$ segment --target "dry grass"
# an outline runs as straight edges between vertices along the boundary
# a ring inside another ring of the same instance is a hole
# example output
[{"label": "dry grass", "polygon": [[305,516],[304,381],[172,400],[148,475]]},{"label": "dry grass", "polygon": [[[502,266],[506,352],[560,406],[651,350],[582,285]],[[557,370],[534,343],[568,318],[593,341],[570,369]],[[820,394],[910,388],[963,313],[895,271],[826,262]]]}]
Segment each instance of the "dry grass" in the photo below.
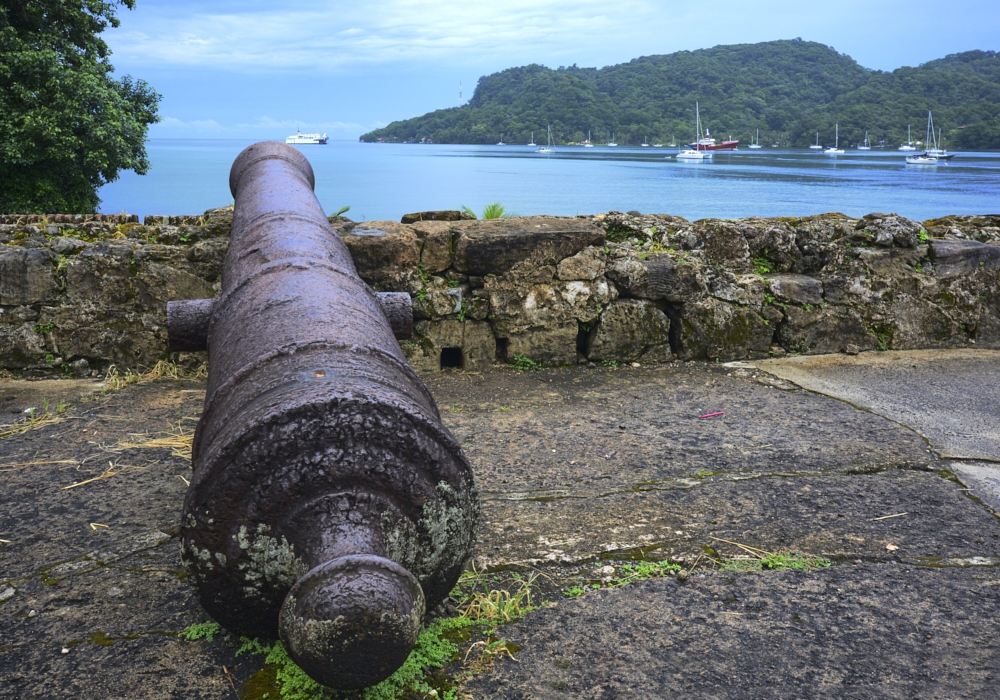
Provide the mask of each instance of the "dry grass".
[{"label": "dry grass", "polygon": [[119,440],[114,451],[133,449],[170,449],[172,456],[190,461],[192,457],[192,450],[194,431],[186,429],[184,425],[184,421],[195,421],[199,419],[192,417],[185,417],[178,421],[176,425],[169,430],[160,432],[151,437],[147,434],[133,434],[129,437],[138,438],[147,438],[135,441],[129,440]]},{"label": "dry grass", "polygon": [[59,490],[68,490],[109,478],[128,472],[141,470],[158,463],[156,462],[142,466],[113,464],[109,462],[109,467],[103,471],[100,475],[63,487]]},{"label": "dry grass", "polygon": [[160,360],[151,368],[143,372],[138,373],[128,370],[123,375],[114,364],[109,368],[104,381],[104,392],[119,390],[129,385],[160,379],[202,378],[207,376],[207,368],[204,364],[192,371],[188,371],[171,362]]},{"label": "dry grass", "polygon": [[69,419],[69,417],[61,414],[64,406],[60,411],[53,413],[46,410],[38,415],[32,414],[27,418],[17,422],[0,432],[0,440],[13,436],[22,434],[38,427],[59,423]]},{"label": "dry grass", "polygon": [[80,465],[80,460],[70,459],[68,460],[34,460],[26,462],[18,462],[14,463],[0,464],[0,473],[20,470],[25,468],[56,464],[65,464]]},{"label": "dry grass", "polygon": [[513,592],[502,588],[491,589],[486,583],[484,576],[473,569],[472,574],[467,573],[458,585],[474,585],[474,590],[464,594],[465,599],[459,610],[460,615],[474,621],[487,623],[491,625],[505,624],[516,621],[537,607],[532,602],[532,588],[539,574],[536,571],[517,581],[517,586]]}]

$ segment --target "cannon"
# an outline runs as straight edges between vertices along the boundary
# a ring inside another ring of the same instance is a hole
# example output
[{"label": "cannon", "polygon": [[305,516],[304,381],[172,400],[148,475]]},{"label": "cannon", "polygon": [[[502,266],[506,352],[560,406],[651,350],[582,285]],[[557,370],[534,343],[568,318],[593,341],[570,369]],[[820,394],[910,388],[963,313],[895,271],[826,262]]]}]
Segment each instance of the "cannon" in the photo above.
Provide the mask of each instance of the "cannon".
[{"label": "cannon", "polygon": [[281,143],[266,142],[247,147],[234,161],[229,181],[235,204],[230,245],[223,264],[220,298],[173,305],[168,329],[174,349],[208,347],[209,369],[205,407],[193,441],[193,476],[185,498],[180,531],[183,563],[204,609],[227,629],[243,635],[282,640],[291,658],[314,680],[336,689],[362,688],[381,681],[401,666],[414,646],[424,614],[446,598],[473,554],[480,507],[472,472],[458,442],[444,427],[431,394],[407,363],[393,332],[406,334],[408,298],[384,297],[384,304],[358,275],[345,243],[332,230],[315,196],[313,168],[300,152]]}]

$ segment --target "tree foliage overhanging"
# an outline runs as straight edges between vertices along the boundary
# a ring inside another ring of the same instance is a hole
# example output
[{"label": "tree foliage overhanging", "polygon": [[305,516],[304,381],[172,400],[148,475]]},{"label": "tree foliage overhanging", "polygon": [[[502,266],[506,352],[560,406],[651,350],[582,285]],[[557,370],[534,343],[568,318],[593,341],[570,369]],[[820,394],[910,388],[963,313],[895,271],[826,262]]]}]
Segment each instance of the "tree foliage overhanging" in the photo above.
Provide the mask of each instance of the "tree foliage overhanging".
[{"label": "tree foliage overhanging", "polygon": [[109,59],[110,51],[99,35],[107,26],[118,27],[117,5],[132,9],[136,0],[0,0],[0,213],[85,213],[94,211],[99,203],[98,187],[117,178],[122,169],[144,174],[149,167],[145,146],[148,125],[157,121],[158,95],[144,82],[126,76],[116,80]]},{"label": "tree foliage overhanging", "polygon": [[618,144],[689,142],[694,138],[695,102],[700,102],[702,120],[715,137],[734,137],[747,144],[758,128],[763,142],[802,147],[814,143],[818,131],[820,143],[832,145],[838,123],[841,145],[862,143],[866,129],[871,142],[895,147],[906,140],[907,124],[913,125],[913,140],[924,140],[927,111],[933,110],[935,124],[943,128],[945,145],[954,150],[1000,150],[1000,55],[992,51],[972,51],[952,55],[915,67],[903,67],[891,72],[871,71],[826,45],[794,39],[644,57],[602,69],[532,65],[505,70],[479,79],[473,98],[465,106],[434,111],[420,117],[392,123],[362,136],[360,140],[404,142],[430,139],[439,143],[496,143],[502,137],[508,143],[526,143],[533,131],[536,141],[543,142],[549,125],[556,143],[581,142],[590,131],[593,142],[602,143],[614,132]]}]

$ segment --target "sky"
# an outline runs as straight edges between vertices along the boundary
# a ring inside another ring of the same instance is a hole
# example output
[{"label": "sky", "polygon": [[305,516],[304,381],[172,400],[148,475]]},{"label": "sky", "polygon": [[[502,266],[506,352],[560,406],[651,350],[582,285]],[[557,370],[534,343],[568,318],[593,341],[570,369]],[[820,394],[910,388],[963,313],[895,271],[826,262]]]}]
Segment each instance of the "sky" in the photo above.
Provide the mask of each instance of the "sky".
[{"label": "sky", "polygon": [[538,63],[554,68],[571,65],[604,67],[647,55],[798,37],[831,46],[869,69],[894,70],[971,49],[1000,50],[1000,0],[907,1],[841,0],[835,3],[797,0],[703,0],[682,2],[642,0],[509,0],[482,3],[476,0],[288,1],[240,0],[137,0],[136,9],[120,11],[121,27],[104,32],[117,73],[143,79],[162,95],[159,123],[150,127],[151,138],[282,138],[297,130],[326,132],[334,139],[354,139],[373,128],[459,103],[459,81],[467,102],[479,77],[515,66]]}]

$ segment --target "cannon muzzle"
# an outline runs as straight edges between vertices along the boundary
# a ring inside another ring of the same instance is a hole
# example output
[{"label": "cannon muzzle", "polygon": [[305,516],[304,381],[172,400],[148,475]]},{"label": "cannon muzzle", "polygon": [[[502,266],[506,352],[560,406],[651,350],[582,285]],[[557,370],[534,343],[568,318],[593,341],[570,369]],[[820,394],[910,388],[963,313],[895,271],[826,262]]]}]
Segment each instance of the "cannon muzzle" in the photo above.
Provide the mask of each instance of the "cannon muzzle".
[{"label": "cannon muzzle", "polygon": [[193,475],[182,513],[182,557],[203,607],[226,628],[243,635],[282,639],[290,656],[317,682],[340,689],[367,687],[387,677],[403,663],[415,643],[425,613],[446,598],[472,554],[480,509],[472,472],[458,443],[443,425],[431,394],[406,362],[383,304],[358,276],[346,246],[332,230],[313,192],[314,174],[302,153],[281,143],[264,142],[246,148],[234,162],[229,180],[235,203],[230,245],[223,265],[221,297],[174,308],[190,320],[171,325],[172,346],[209,348],[209,373],[205,407],[193,442]]}]

